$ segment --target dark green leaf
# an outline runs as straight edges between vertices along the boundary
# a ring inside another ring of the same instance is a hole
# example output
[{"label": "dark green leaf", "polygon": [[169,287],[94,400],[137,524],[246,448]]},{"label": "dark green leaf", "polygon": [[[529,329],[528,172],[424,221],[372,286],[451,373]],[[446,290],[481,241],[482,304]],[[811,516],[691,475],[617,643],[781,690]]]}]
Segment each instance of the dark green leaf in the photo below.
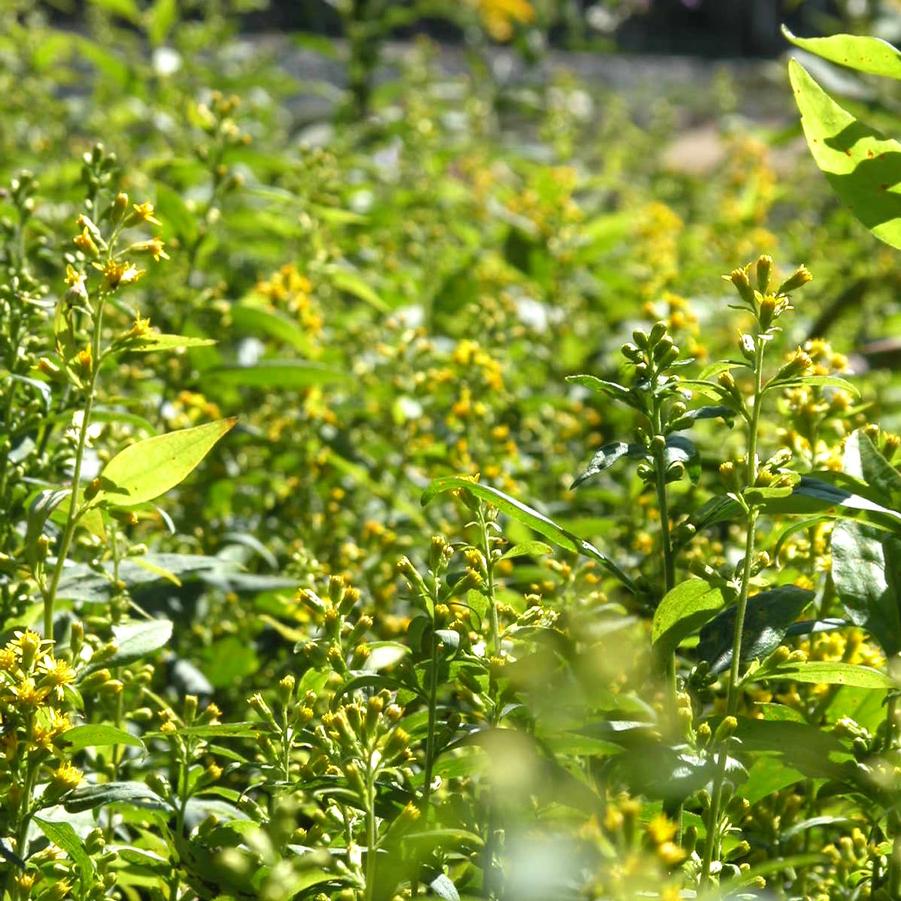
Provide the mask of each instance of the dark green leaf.
[{"label": "dark green leaf", "polygon": [[840,599],[851,620],[868,631],[890,657],[901,652],[901,544],[901,540],[883,531],[857,523],[843,522],[835,528],[832,539],[832,576]]},{"label": "dark green leaf", "polygon": [[78,812],[116,803],[125,803],[132,806],[156,810],[168,810],[168,805],[145,785],[139,782],[110,782],[108,783],[83,785],[71,793],[65,801],[65,808],[71,812]]},{"label": "dark green leaf", "polygon": [[[760,593],[748,599],[740,656],[742,662],[764,658],[780,645],[789,628],[814,597],[814,592],[792,585],[786,585]],[[733,606],[718,615],[701,630],[699,644],[697,650],[700,658],[708,662],[713,673],[720,673],[731,666],[737,609]]]}]

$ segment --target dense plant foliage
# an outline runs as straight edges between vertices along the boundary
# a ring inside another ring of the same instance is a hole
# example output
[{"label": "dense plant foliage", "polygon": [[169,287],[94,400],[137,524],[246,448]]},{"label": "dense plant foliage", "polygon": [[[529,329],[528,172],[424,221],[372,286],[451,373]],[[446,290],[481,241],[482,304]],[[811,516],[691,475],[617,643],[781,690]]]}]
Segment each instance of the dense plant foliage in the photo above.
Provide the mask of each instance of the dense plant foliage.
[{"label": "dense plant foliage", "polygon": [[[783,98],[785,123],[764,125],[742,115],[749,96],[724,73],[683,106],[664,91],[650,104],[595,88],[556,68],[507,83],[489,47],[531,28],[542,7],[515,0],[433,6],[466,22],[466,66],[447,66],[435,46],[419,43],[381,72],[388,4],[346,3],[348,43],[318,47],[321,63],[346,62],[346,87],[294,79],[288,41],[240,39],[234,17],[246,4],[92,3],[80,31],[57,31],[32,2],[0,2],[0,750],[0,896],[5,899],[375,899],[901,898],[901,453],[898,364],[898,152],[866,125],[844,123],[848,164],[836,171],[832,101],[796,62],[792,74],[807,137],[838,198],[805,151],[784,73],[767,89]],[[861,82],[838,112],[890,123],[893,101],[877,83]],[[709,118],[705,161],[677,138],[681,129]],[[879,44],[877,73],[897,78],[897,51]],[[873,44],[839,43],[806,46],[827,58]]]}]

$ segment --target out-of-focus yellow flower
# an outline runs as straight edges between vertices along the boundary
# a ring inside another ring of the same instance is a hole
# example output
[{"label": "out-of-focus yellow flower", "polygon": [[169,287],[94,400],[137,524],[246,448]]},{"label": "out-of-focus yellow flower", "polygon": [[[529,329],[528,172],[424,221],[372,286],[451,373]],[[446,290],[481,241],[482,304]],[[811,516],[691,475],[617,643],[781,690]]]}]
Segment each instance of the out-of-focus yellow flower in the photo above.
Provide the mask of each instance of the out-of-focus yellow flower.
[{"label": "out-of-focus yellow flower", "polygon": [[469,0],[474,4],[486,30],[494,40],[505,42],[513,38],[515,26],[531,24],[535,18],[535,11],[531,4],[528,0]]}]

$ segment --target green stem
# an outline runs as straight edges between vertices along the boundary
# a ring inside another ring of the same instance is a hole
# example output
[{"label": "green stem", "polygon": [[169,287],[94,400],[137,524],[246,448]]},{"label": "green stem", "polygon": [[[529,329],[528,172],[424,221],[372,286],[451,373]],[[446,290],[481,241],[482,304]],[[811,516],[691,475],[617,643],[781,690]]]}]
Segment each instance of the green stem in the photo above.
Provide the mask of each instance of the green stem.
[{"label": "green stem", "polygon": [[[888,824],[889,834],[893,836],[891,853],[889,858],[887,876],[888,898],[901,898],[901,812],[896,805],[888,814]],[[886,753],[891,754],[895,744],[895,736],[898,725],[898,696],[894,695],[889,698],[887,705],[884,748]]]},{"label": "green stem", "polygon": [[52,638],[54,604],[63,569],[77,524],[81,476],[87,439],[93,408],[97,379],[100,367],[100,342],[104,299],[101,295],[94,319],[91,344],[92,360],[91,376],[86,391],[85,403],[78,437],[67,516],[50,582],[44,592],[44,603],[43,618],[45,638]]},{"label": "green stem", "polygon": [[374,774],[372,770],[371,751],[369,751],[369,759],[367,763],[367,796],[366,829],[367,837],[365,901],[373,901],[375,894],[376,856],[377,844],[377,831],[376,822]]},{"label": "green stem", "polygon": [[[659,447],[655,441],[654,448],[655,485],[657,502],[660,519],[660,537],[664,568],[663,596],[675,588],[675,562],[672,541],[666,480],[665,446]],[[678,690],[676,674],[676,649],[667,654],[664,664],[666,687],[672,719],[672,729],[675,740],[679,721],[676,715],[678,708]],[[654,437],[659,436],[663,437],[662,412],[659,399],[655,396],[652,401],[653,407],[653,424]],[[665,811],[677,825],[681,835],[683,806],[680,802],[667,807]]]},{"label": "green stem", "polygon": [[[479,505],[479,522],[481,533],[482,548],[486,562],[486,589],[489,605],[489,614],[491,645],[491,658],[500,657],[501,645],[499,620],[496,599],[496,592],[489,527],[484,507]],[[499,880],[499,874],[495,865],[499,836],[493,800],[489,792],[483,864],[483,886],[487,898],[501,898],[501,891]],[[489,692],[491,704],[491,726],[496,727],[499,721],[496,682],[490,671],[492,665],[489,659]]]},{"label": "green stem", "polygon": [[[434,621],[432,627],[428,705],[428,720],[423,779],[423,787],[420,802],[420,809],[426,829],[428,824],[428,814],[431,792],[435,754],[435,748],[437,708],[438,668],[438,642],[434,633]],[[419,893],[419,879],[414,877],[411,891],[412,897],[417,897]]]},{"label": "green stem", "polygon": [[[739,598],[737,602],[726,710],[726,716],[734,716],[738,705],[742,639],[748,601],[756,539],[756,530],[759,513],[758,507],[750,506],[747,512],[747,528]],[[709,811],[700,878],[700,886],[703,891],[710,884],[710,871],[714,853],[717,849],[723,791],[728,754],[725,748],[720,748],[718,756]],[[755,341],[753,406],[749,417],[747,450],[746,486],[751,487],[756,483],[758,475],[757,448],[763,386],[762,375],[765,343],[758,334]]]}]

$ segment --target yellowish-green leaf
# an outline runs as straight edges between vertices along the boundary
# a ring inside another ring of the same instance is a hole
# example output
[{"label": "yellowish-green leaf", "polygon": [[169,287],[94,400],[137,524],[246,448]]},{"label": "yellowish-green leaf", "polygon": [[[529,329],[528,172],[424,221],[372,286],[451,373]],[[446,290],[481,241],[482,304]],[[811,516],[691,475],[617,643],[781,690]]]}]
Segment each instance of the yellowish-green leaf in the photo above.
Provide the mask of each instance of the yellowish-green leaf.
[{"label": "yellowish-green leaf", "polygon": [[216,341],[212,339],[185,336],[153,332],[148,332],[146,335],[128,340],[124,345],[125,350],[140,352],[177,349],[181,348],[214,345]]},{"label": "yellowish-green leaf", "polygon": [[232,417],[193,428],[176,431],[146,439],[129,446],[114,457],[100,475],[101,487],[92,503],[123,507],[135,506],[155,499],[183,481],[203,459],[221,437],[233,427],[237,420]]},{"label": "yellowish-green leaf", "polygon": [[824,173],[839,197],[874,235],[895,248],[901,249],[901,142],[890,139],[861,122],[832,100],[796,60],[789,62],[790,77],[797,104],[801,113],[801,122],[808,145],[816,163]]},{"label": "yellowish-green leaf", "polygon": [[863,72],[901,80],[901,52],[891,44],[879,38],[846,34],[838,34],[827,37],[809,38],[798,38],[783,26],[782,33],[792,43],[802,49],[819,56],[831,62]]}]

